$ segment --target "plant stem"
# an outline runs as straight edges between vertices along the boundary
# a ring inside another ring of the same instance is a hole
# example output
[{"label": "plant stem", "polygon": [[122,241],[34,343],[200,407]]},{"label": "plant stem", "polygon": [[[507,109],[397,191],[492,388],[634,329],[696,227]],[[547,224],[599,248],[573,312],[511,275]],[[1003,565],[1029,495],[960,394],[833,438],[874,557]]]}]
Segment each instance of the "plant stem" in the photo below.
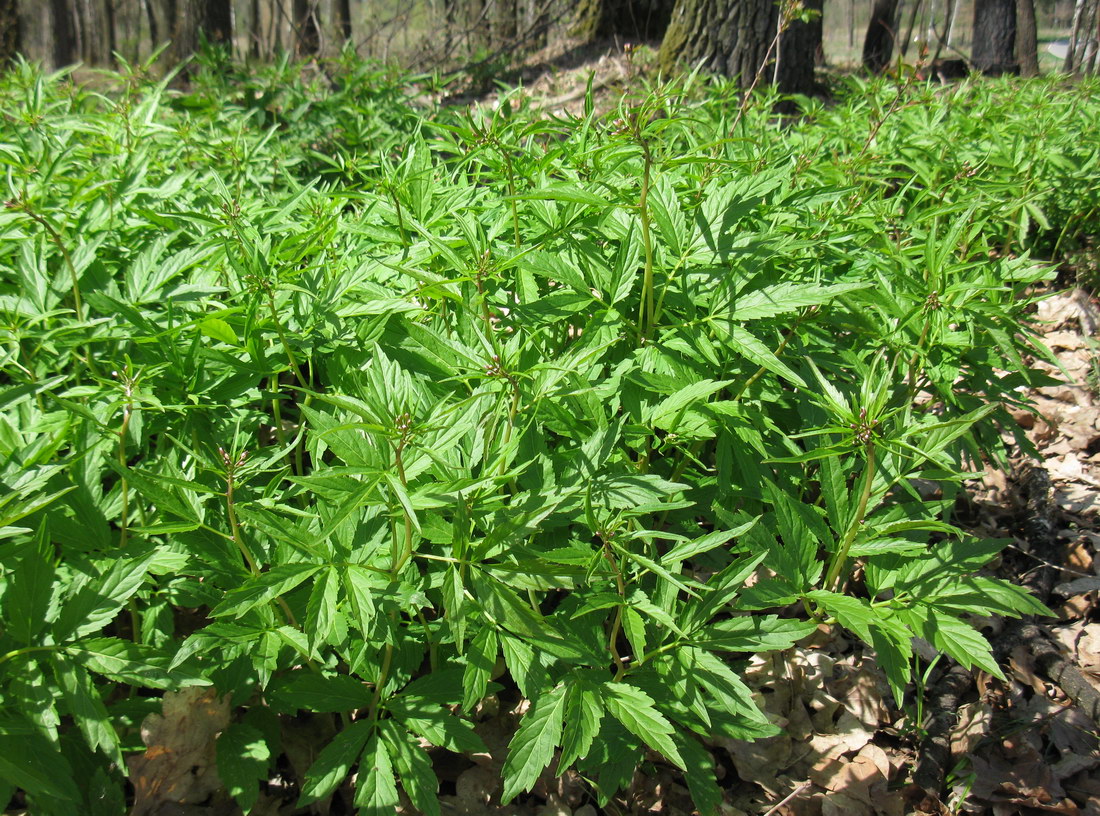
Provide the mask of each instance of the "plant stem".
[{"label": "plant stem", "polygon": [[[623,610],[623,605],[619,604],[616,608],[610,632],[608,645],[615,664],[615,680],[620,679],[626,668],[617,646],[617,641],[621,626]],[[620,567],[605,537],[601,534],[601,539],[605,557],[611,567],[615,577],[617,591],[620,597],[625,600],[625,584]]]},{"label": "plant stem", "polygon": [[848,552],[864,522],[864,517],[871,493],[874,477],[876,454],[876,449],[873,442],[869,441],[865,446],[866,460],[863,486],[855,514],[849,525],[842,543],[831,564],[824,583],[824,588],[838,591],[840,575],[847,559]]},{"label": "plant stem", "polygon": [[651,178],[652,157],[648,144],[643,138],[639,142],[643,151],[644,165],[641,191],[639,197],[639,210],[645,256],[645,266],[639,312],[639,332],[638,345],[642,344],[648,337],[655,314],[653,268],[653,249],[648,204],[648,196]]},{"label": "plant stem", "polygon": [[308,389],[308,382],[302,373],[291,348],[280,320],[277,311],[273,291],[269,288],[267,291],[267,299],[272,319],[275,325],[278,336],[286,354],[290,365],[300,386],[304,389]]},{"label": "plant stem", "polygon": [[514,197],[516,194],[515,190],[514,173],[511,158],[506,151],[502,147],[501,151],[505,164],[509,193],[514,235],[515,247],[520,247],[522,243],[520,233],[518,214],[517,203]]},{"label": "plant stem", "polygon": [[[119,545],[120,549],[124,549],[127,543],[128,535],[128,520],[129,498],[128,480],[123,476],[120,483],[121,497],[120,537]],[[123,470],[126,466],[126,437],[132,411],[132,403],[126,403],[123,407],[123,420],[118,434],[119,438],[118,453],[118,463]]]}]

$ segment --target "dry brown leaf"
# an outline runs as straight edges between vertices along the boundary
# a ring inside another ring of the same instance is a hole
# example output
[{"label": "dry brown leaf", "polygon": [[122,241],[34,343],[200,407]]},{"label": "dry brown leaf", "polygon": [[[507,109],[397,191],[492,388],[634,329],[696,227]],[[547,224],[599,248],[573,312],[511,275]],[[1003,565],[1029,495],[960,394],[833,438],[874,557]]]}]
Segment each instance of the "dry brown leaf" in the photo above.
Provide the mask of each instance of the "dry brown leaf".
[{"label": "dry brown leaf", "polygon": [[958,722],[951,732],[951,754],[956,756],[968,753],[974,750],[978,744],[990,731],[993,711],[991,705],[984,700],[962,705],[958,710]]},{"label": "dry brown leaf", "polygon": [[128,762],[136,799],[130,816],[163,816],[179,812],[178,805],[199,805],[221,788],[215,761],[215,739],[229,724],[229,696],[220,697],[213,687],[192,687],[165,694],[162,701],[162,713],[147,716],[141,727],[142,741],[147,747],[144,753],[131,757]]}]

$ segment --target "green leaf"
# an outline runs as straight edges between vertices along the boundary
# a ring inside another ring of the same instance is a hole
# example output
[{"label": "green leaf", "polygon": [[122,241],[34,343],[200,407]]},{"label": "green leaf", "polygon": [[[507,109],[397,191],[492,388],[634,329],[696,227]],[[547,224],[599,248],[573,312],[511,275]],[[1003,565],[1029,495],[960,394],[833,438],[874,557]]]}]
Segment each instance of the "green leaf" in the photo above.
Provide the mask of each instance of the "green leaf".
[{"label": "green leaf", "polygon": [[139,687],[173,689],[185,681],[193,685],[208,685],[210,682],[179,668],[172,668],[172,656],[157,648],[117,638],[87,638],[66,646],[65,653],[78,660],[85,668],[110,680]]},{"label": "green leaf", "polygon": [[50,797],[68,803],[78,803],[82,799],[72,770],[67,759],[45,736],[26,720],[9,716],[0,717],[0,778],[34,796]]},{"label": "green leaf", "polygon": [[433,745],[443,747],[456,753],[474,753],[488,751],[481,738],[473,731],[472,724],[453,715],[443,704],[420,698],[399,695],[385,703],[386,709],[405,725],[408,730],[425,738]]},{"label": "green leaf", "polygon": [[371,739],[361,757],[354,801],[360,816],[392,816],[400,802],[395,780],[395,776],[386,742],[375,735]]},{"label": "green leaf", "polygon": [[824,590],[815,590],[807,593],[806,597],[819,604],[842,625],[858,636],[867,644],[871,644],[872,640],[869,626],[877,620],[875,612],[866,600]]},{"label": "green leaf", "polygon": [[110,760],[121,767],[123,760],[118,735],[111,723],[106,709],[87,672],[66,656],[58,654],[53,656],[54,673],[64,697],[67,708],[92,750],[101,748]]},{"label": "green leaf", "polygon": [[228,592],[222,602],[209,613],[213,617],[221,617],[232,616],[238,619],[256,607],[270,602],[304,582],[322,568],[318,565],[299,563],[276,565],[268,571],[250,579],[240,586]]},{"label": "green leaf", "polygon": [[201,333],[210,338],[221,341],[227,344],[235,346],[239,346],[240,342],[232,327],[222,319],[214,317],[208,317],[199,323],[198,327]]},{"label": "green leaf", "polygon": [[608,682],[601,686],[600,693],[605,708],[613,716],[629,731],[682,769],[686,766],[684,761],[671,737],[674,729],[670,722],[657,710],[651,697],[640,689],[622,682]]},{"label": "green leaf", "polygon": [[463,678],[464,695],[462,709],[467,712],[473,709],[485,696],[489,680],[495,665],[499,647],[499,641],[495,631],[489,627],[483,627],[470,643],[466,656],[466,665]]},{"label": "green leaf", "polygon": [[302,710],[323,713],[348,712],[368,707],[373,696],[372,690],[362,682],[353,677],[343,674],[323,675],[315,671],[299,669],[275,681],[269,693],[272,706],[286,713],[295,714]]},{"label": "green leaf", "polygon": [[392,719],[383,721],[381,725],[402,786],[414,806],[426,816],[440,816],[440,805],[438,795],[439,783],[431,762],[427,754],[420,745],[417,737],[399,728]]},{"label": "green leaf", "polygon": [[696,645],[704,648],[734,652],[755,652],[778,651],[788,648],[814,631],[816,627],[814,623],[792,619],[781,619],[774,615],[762,616],[740,616],[716,622],[704,628],[696,639]]},{"label": "green leaf", "polygon": [[713,325],[722,331],[723,338],[736,352],[755,364],[802,388],[807,387],[805,381],[786,364],[779,359],[759,338],[740,326],[728,323],[723,326],[720,321],[714,321]]},{"label": "green leaf", "polygon": [[547,200],[569,202],[593,207],[603,210],[611,205],[606,197],[602,197],[579,187],[560,182],[553,182],[535,191],[506,197],[506,200]]},{"label": "green leaf", "polygon": [[370,633],[375,614],[375,607],[373,594],[376,581],[367,569],[349,564],[344,574],[344,586],[352,613],[352,620],[359,629],[362,636]]},{"label": "green leaf", "polygon": [[565,687],[559,686],[552,691],[541,696],[532,703],[533,707],[524,716],[519,728],[509,745],[508,755],[503,768],[504,790],[501,798],[502,804],[507,804],[521,791],[529,790],[551,761],[562,731],[565,702]]},{"label": "green leaf", "polygon": [[119,611],[143,584],[148,571],[156,556],[156,552],[151,550],[140,556],[115,560],[105,573],[96,578],[88,577],[74,583],[75,591],[63,604],[58,618],[53,627],[54,638],[61,642],[100,630],[117,615]]},{"label": "green leaf", "polygon": [[216,743],[216,756],[218,775],[226,789],[245,813],[249,812],[259,798],[260,782],[267,779],[271,752],[262,732],[256,728],[242,723],[233,723],[218,736]]},{"label": "green leaf", "polygon": [[731,384],[734,380],[725,380],[717,381],[705,379],[681,388],[663,401],[654,408],[651,421],[654,426],[661,429],[675,431],[676,426],[689,406],[721,390]]},{"label": "green leaf", "polygon": [[353,764],[357,761],[373,731],[373,724],[366,720],[361,720],[352,724],[338,734],[318,755],[306,774],[306,778],[297,806],[301,807],[324,798],[334,792],[347,777]]},{"label": "green leaf", "polygon": [[757,320],[790,313],[808,307],[824,305],[841,294],[868,288],[871,284],[861,281],[828,285],[813,283],[781,282],[738,296],[734,303],[731,316],[733,320],[742,321]]},{"label": "green leaf", "polygon": [[331,567],[325,569],[319,579],[315,581],[307,606],[305,629],[309,636],[311,645],[315,648],[319,644],[324,643],[332,632],[338,615],[337,606],[340,577],[336,569]]},{"label": "green leaf", "polygon": [[969,624],[949,614],[945,614],[933,607],[926,607],[930,613],[927,627],[924,634],[931,642],[933,646],[945,652],[962,665],[968,668],[975,666],[999,679],[1005,679],[1002,671],[993,657],[989,641]]},{"label": "green leaf", "polygon": [[50,604],[55,573],[51,558],[53,549],[49,536],[47,521],[43,519],[36,536],[24,550],[24,554],[14,565],[3,599],[4,622],[7,634],[20,644],[29,646],[47,622],[47,614]]},{"label": "green leaf", "polygon": [[567,682],[566,687],[564,717],[564,730],[561,743],[562,747],[557,773],[560,777],[576,760],[586,757],[599,730],[603,712],[598,686],[589,681],[585,674],[575,674]]},{"label": "green leaf", "polygon": [[682,736],[678,733],[673,735],[678,748],[685,759],[685,779],[694,804],[701,816],[710,816],[717,813],[723,799],[723,794],[716,781],[714,759],[711,752],[689,737]]},{"label": "green leaf", "polygon": [[623,608],[622,627],[637,659],[646,654],[647,648],[646,625],[638,611],[632,607],[628,606]]}]

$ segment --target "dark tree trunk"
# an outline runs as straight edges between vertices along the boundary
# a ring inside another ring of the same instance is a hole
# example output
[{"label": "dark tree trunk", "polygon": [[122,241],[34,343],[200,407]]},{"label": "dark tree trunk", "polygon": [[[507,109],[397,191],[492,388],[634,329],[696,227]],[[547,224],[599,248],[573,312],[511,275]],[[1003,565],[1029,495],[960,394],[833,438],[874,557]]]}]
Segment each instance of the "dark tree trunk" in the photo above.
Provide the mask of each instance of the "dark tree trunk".
[{"label": "dark tree trunk", "polygon": [[1039,75],[1036,15],[1035,11],[1034,0],[1017,0],[1017,28],[1016,45],[1017,57],[1021,76],[1032,77]]},{"label": "dark tree trunk", "polygon": [[199,10],[200,18],[197,22],[206,39],[210,42],[222,45],[232,45],[232,7],[231,0],[201,0]]},{"label": "dark tree trunk", "polygon": [[336,19],[336,26],[341,38],[345,43],[351,41],[353,36],[351,19],[350,0],[336,0],[334,7],[334,12]]},{"label": "dark tree trunk", "polygon": [[53,39],[53,63],[56,68],[72,64],[79,59],[77,51],[77,35],[73,11],[66,0],[52,0],[50,5]]},{"label": "dark tree trunk", "polygon": [[972,63],[975,69],[987,75],[998,75],[1018,72],[1019,68],[1014,55],[1016,32],[1016,0],[975,0],[972,55]]},{"label": "dark tree trunk", "polygon": [[678,62],[693,65],[701,63],[705,70],[731,77],[738,77],[742,86],[749,87],[755,82],[777,82],[780,91],[786,93],[811,93],[814,87],[813,70],[821,29],[819,24],[792,23],[773,48],[779,27],[779,7],[771,0],[678,0],[660,50],[658,62],[662,72],[670,73]]},{"label": "dark tree trunk", "polygon": [[870,21],[865,37],[862,58],[864,67],[874,73],[882,73],[890,64],[893,57],[893,50],[896,37],[895,27],[895,18],[897,11],[898,0],[875,0]]},{"label": "dark tree trunk", "polygon": [[320,50],[320,34],[311,0],[293,0],[293,20],[295,29],[296,49],[299,56],[310,56],[318,54]]},{"label": "dark tree trunk", "polygon": [[577,7],[572,30],[573,35],[587,41],[602,37],[618,37],[628,41],[639,41],[658,40],[665,36],[675,5],[675,0],[581,0]]},{"label": "dark tree trunk", "polygon": [[21,37],[21,22],[19,17],[17,0],[0,0],[0,63],[7,63],[11,61],[20,53],[22,48]]}]

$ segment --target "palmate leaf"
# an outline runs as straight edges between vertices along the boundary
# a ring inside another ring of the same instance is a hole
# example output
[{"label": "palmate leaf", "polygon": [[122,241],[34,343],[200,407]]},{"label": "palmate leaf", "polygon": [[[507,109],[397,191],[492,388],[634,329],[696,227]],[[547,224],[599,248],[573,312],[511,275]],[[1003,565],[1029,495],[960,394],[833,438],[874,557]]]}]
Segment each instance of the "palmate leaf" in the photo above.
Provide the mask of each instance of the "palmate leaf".
[{"label": "palmate leaf", "polygon": [[817,627],[813,622],[790,619],[782,619],[775,615],[761,616],[740,616],[716,622],[704,628],[696,638],[696,645],[709,649],[733,652],[759,652],[783,650],[812,633]]},{"label": "palmate leaf", "polygon": [[326,641],[333,630],[338,613],[337,608],[339,588],[341,581],[336,568],[330,567],[324,570],[319,579],[315,580],[307,606],[305,628],[310,638],[310,643],[313,648]]},{"label": "palmate leaf", "polygon": [[238,619],[256,607],[270,602],[304,582],[321,569],[318,564],[292,563],[274,566],[269,570],[247,581],[239,587],[229,591],[221,603],[211,611],[211,617],[221,617],[232,616]]},{"label": "palmate leaf", "polygon": [[462,709],[468,712],[485,697],[490,677],[494,668],[499,648],[499,640],[495,631],[489,627],[483,627],[470,642],[466,655],[466,665],[463,677],[463,686],[464,692]]},{"label": "palmate leaf", "polygon": [[361,756],[355,794],[354,803],[359,809],[360,816],[392,816],[400,802],[391,758],[385,741],[375,734],[370,740]]},{"label": "palmate leaf", "polygon": [[509,746],[508,756],[503,767],[504,789],[501,800],[505,805],[521,791],[529,790],[542,772],[551,762],[562,732],[566,696],[564,686],[560,686],[539,697],[525,716]]},{"label": "palmate leaf", "polygon": [[713,755],[695,740],[675,732],[672,737],[685,760],[685,777],[690,795],[700,816],[710,816],[716,813],[723,800],[723,794],[716,781],[715,774],[715,764]]},{"label": "palmate leaf", "polygon": [[598,733],[603,715],[603,710],[598,685],[590,680],[585,673],[577,673],[571,677],[566,686],[564,718],[565,725],[561,744],[562,748],[557,771],[560,776],[576,761],[587,756]]},{"label": "palmate leaf", "polygon": [[259,729],[242,723],[233,723],[218,736],[216,744],[216,758],[219,777],[228,793],[233,797],[244,812],[248,813],[259,798],[260,782],[266,779],[271,753],[263,734]]},{"label": "palmate leaf", "polygon": [[72,594],[66,599],[52,628],[55,640],[62,641],[101,630],[140,588],[156,555],[156,550],[150,550],[140,556],[116,560],[102,575],[95,577],[84,575],[70,585]]},{"label": "palmate leaf", "polygon": [[24,645],[29,645],[46,624],[54,580],[55,571],[50,559],[52,552],[47,523],[44,519],[33,541],[24,548],[22,556],[15,565],[3,596],[3,621],[7,635]]},{"label": "palmate leaf", "polygon": [[645,743],[682,769],[686,766],[672,738],[673,726],[656,708],[653,699],[642,690],[623,682],[609,682],[600,687],[600,697],[607,711],[619,721],[629,731]]},{"label": "palmate leaf", "polygon": [[417,737],[397,726],[393,719],[382,721],[380,726],[399,778],[402,787],[415,807],[426,816],[440,816],[440,805],[438,795],[439,782],[428,755],[420,745]]},{"label": "palmate leaf", "polygon": [[109,759],[121,767],[123,762],[118,735],[110,722],[107,710],[87,671],[66,656],[54,655],[52,659],[55,676],[69,712],[92,750],[102,749]]},{"label": "palmate leaf", "polygon": [[278,679],[272,686],[269,692],[270,704],[275,708],[292,714],[301,710],[328,713],[346,712],[366,708],[374,695],[370,688],[356,678],[343,674],[324,675],[316,671],[300,669]]},{"label": "palmate leaf", "polygon": [[353,764],[357,761],[373,731],[372,723],[366,720],[361,720],[354,723],[336,735],[330,743],[323,748],[307,772],[305,783],[298,801],[298,807],[302,807],[325,797],[332,793],[347,777]]},{"label": "palmate leaf", "polygon": [[50,797],[66,803],[78,803],[82,799],[71,767],[65,756],[37,729],[23,718],[0,714],[0,778],[34,796]]}]

